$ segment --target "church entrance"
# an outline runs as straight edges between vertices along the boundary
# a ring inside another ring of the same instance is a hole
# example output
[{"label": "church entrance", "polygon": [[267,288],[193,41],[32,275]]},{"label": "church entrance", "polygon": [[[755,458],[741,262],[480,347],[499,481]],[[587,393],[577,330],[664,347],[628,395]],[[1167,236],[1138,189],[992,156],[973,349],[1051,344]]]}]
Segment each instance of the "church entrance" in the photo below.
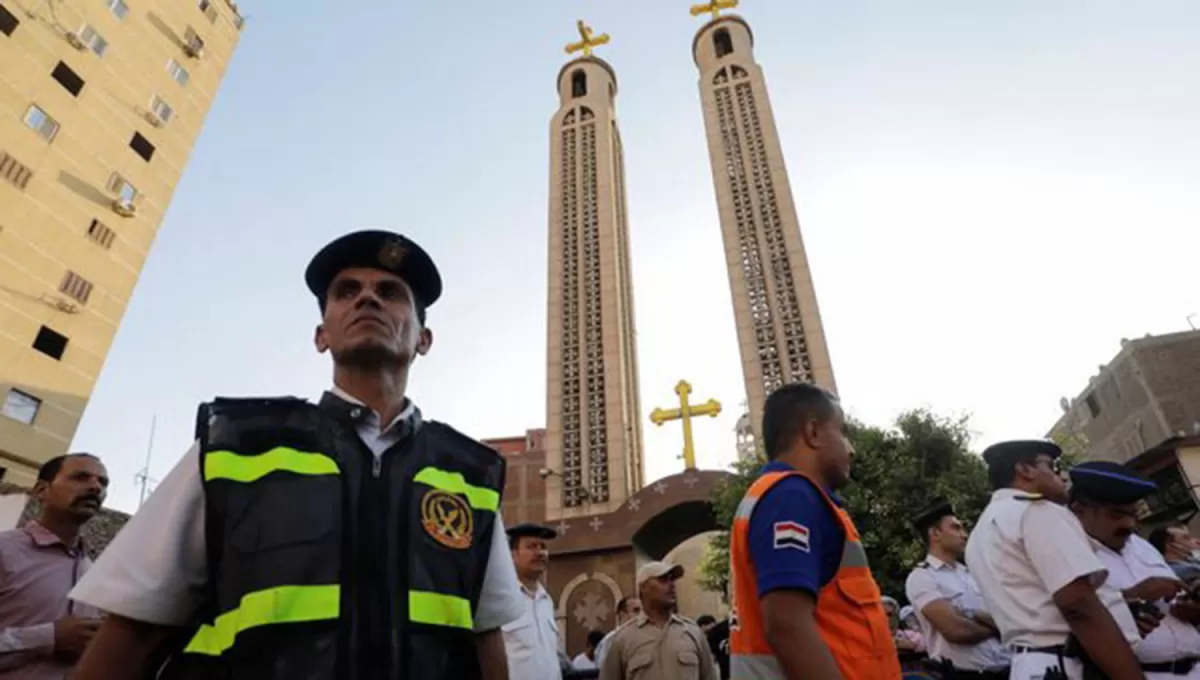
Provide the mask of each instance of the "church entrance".
[{"label": "church entrance", "polygon": [[560,537],[552,542],[548,587],[556,603],[560,633],[568,653],[574,655],[584,648],[587,633],[592,630],[609,631],[615,626],[615,612],[618,601],[625,596],[633,595],[636,569],[647,561],[668,559],[682,565],[687,573],[679,585],[680,613],[691,618],[707,613],[719,616],[724,613],[719,596],[702,590],[696,581],[697,569],[709,536],[715,531],[728,529],[717,525],[710,500],[716,485],[730,476],[728,472],[689,470],[664,478],[639,491],[613,512],[561,520],[555,525]]}]

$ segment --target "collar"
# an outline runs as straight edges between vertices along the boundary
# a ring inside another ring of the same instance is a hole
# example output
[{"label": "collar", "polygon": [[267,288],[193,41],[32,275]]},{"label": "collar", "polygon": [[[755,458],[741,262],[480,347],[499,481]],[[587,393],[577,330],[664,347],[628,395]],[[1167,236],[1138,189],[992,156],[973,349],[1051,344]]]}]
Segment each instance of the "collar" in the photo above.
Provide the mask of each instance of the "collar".
[{"label": "collar", "polygon": [[[789,472],[796,471],[795,468],[779,460],[773,460],[766,463],[760,471],[760,475],[773,472]],[[828,487],[821,487],[825,494],[840,508],[843,504],[843,500],[838,496],[834,490]],[[806,476],[815,486],[817,483]]]},{"label": "collar", "polygon": [[[653,623],[644,611],[632,622],[636,627],[641,627]],[[673,612],[669,617],[666,623],[668,624],[675,623],[683,624],[684,621],[678,614]]]},{"label": "collar", "polygon": [[523,583],[518,580],[519,585],[522,592],[529,597],[536,600],[545,597],[549,597],[548,593],[540,582],[538,583],[536,591],[532,591]]},{"label": "collar", "polygon": [[406,398],[404,409],[385,427],[380,426],[380,416],[360,400],[334,385],[330,390],[324,393],[319,403],[320,408],[338,419],[352,423],[356,427],[360,427],[372,425],[380,427],[381,431],[385,432],[398,428],[409,428],[413,431],[420,427],[422,420],[420,411],[412,401]]},{"label": "collar", "polygon": [[1044,496],[1013,488],[1003,488],[994,491],[991,498],[992,501],[1013,500],[1028,502],[1044,500],[1049,500]]},{"label": "collar", "polygon": [[23,528],[26,533],[37,547],[43,547],[60,546],[69,553],[78,553],[85,547],[82,536],[77,537],[74,546],[68,547],[61,538],[39,523],[35,520],[29,520]]},{"label": "collar", "polygon": [[953,567],[953,565],[944,561],[930,553],[928,553],[925,558],[924,562],[928,565],[930,569],[939,570],[947,566]]}]

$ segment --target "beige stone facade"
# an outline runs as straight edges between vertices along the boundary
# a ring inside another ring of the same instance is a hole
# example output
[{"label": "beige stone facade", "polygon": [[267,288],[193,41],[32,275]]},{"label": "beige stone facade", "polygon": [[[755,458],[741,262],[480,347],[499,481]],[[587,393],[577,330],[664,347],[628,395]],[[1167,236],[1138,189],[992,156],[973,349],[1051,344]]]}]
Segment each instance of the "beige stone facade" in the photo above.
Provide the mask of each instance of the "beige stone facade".
[{"label": "beige stone facade", "polygon": [[752,428],[759,434],[765,396],[784,383],[809,381],[836,392],[835,380],[785,164],[762,70],[754,60],[752,31],[744,19],[731,14],[705,24],[694,38],[693,55],[700,74],[699,84],[732,296]]},{"label": "beige stone facade", "polygon": [[550,142],[547,410],[546,465],[555,473],[547,478],[546,516],[550,520],[612,511],[643,485],[642,430],[639,397],[623,155],[615,108],[617,85],[614,70],[603,60],[590,56],[573,60],[562,68],[557,79],[561,105],[551,120]]},{"label": "beige stone facade", "polygon": [[169,203],[239,38],[243,20],[228,0],[79,0],[0,0],[0,462],[12,482],[29,486],[40,462],[67,451]]},{"label": "beige stone facade", "polygon": [[1089,459],[1125,462],[1171,438],[1200,435],[1200,330],[1187,331],[1122,341],[1120,352],[1091,379],[1085,389],[1074,399],[1062,399],[1063,414],[1048,434],[1052,438],[1073,440],[1084,447],[1083,455]]}]

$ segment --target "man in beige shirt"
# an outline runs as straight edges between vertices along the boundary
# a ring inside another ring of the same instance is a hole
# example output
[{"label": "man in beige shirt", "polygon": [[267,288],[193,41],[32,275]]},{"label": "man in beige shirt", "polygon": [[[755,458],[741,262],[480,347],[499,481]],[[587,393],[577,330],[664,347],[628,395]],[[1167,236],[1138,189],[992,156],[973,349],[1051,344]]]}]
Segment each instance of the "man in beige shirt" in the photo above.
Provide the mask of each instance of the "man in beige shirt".
[{"label": "man in beige shirt", "polygon": [[718,680],[715,662],[705,635],[695,623],[676,614],[677,599],[675,581],[683,575],[683,567],[665,562],[651,562],[639,569],[637,575],[637,590],[643,606],[643,614],[617,631],[603,659],[599,676],[600,680]]}]

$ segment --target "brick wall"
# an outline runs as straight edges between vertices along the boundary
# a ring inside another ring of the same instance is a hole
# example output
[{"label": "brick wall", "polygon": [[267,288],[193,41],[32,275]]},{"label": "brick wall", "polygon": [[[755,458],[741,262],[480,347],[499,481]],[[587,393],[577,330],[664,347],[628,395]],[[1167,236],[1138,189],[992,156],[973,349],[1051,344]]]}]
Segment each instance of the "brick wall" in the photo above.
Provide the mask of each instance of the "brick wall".
[{"label": "brick wall", "polygon": [[507,462],[505,489],[501,509],[505,524],[509,526],[523,522],[533,522],[544,523],[546,514],[545,507],[546,484],[538,472],[546,465],[545,445],[545,429],[528,430],[525,436],[483,440],[487,444],[504,456]]}]

